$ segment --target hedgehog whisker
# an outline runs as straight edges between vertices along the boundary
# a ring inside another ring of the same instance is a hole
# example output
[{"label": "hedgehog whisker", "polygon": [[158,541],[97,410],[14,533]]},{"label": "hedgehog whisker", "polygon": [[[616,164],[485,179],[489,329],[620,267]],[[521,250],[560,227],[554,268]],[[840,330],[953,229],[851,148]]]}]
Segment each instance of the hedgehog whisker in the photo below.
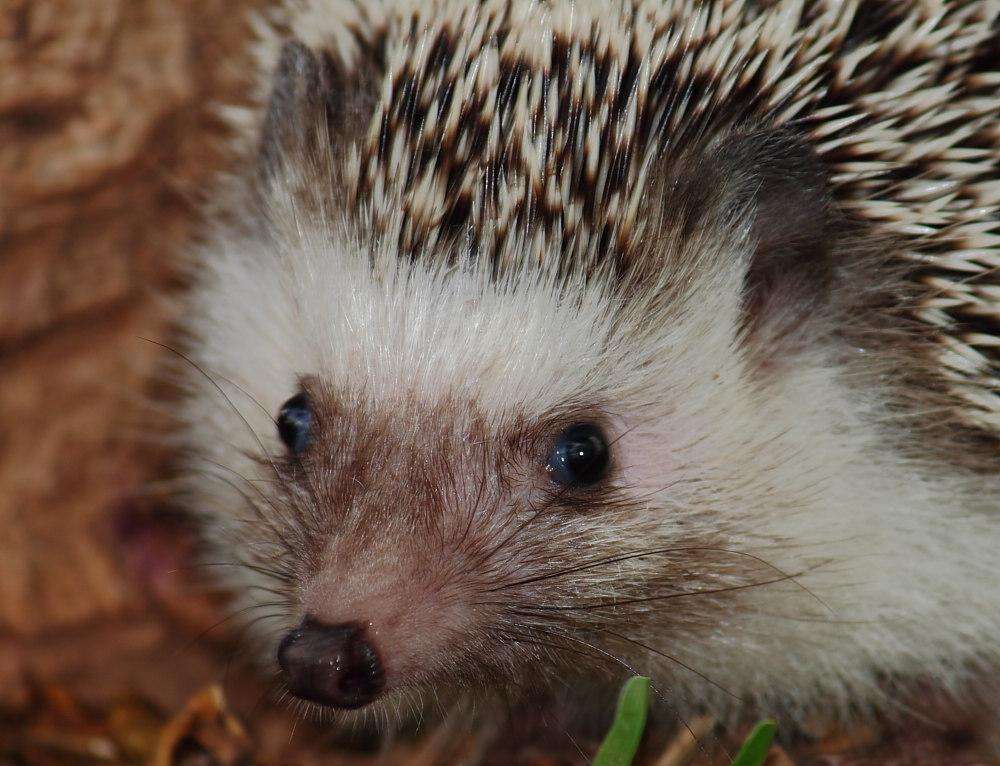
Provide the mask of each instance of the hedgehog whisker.
[{"label": "hedgehog whisker", "polygon": [[[198,473],[222,482],[231,487],[242,498],[253,514],[256,520],[282,544],[289,555],[293,555],[296,549],[287,539],[282,531],[275,526],[274,520],[267,518],[256,503],[234,483],[219,475],[205,471],[199,471]],[[253,487],[268,504],[279,519],[283,516],[277,508],[258,488]],[[251,524],[250,519],[240,519],[242,524]],[[219,465],[220,469],[227,467]]]},{"label": "hedgehog whisker", "polygon": [[[537,626],[532,626],[533,628],[549,635],[560,636],[569,640],[586,645],[608,659],[625,668],[634,676],[641,674],[627,662],[613,654],[591,643],[577,637],[546,630]],[[706,751],[701,739],[692,728],[688,722],[665,697],[658,688],[656,683],[651,678],[650,683],[650,690],[663,704],[670,708],[692,738],[698,745],[699,750],[705,755]]]},{"label": "hedgehog whisker", "polygon": [[[252,626],[256,623],[252,622],[241,626],[235,638],[235,648],[228,654],[224,678],[228,684],[230,670],[235,661],[241,661],[250,654],[255,647],[248,639]],[[284,631],[283,626],[262,633],[254,643],[259,645],[263,639],[271,640]],[[271,615],[276,618],[282,616],[279,612]]]},{"label": "hedgehog whisker", "polygon": [[256,564],[253,564],[242,559],[237,559],[238,565],[263,576],[277,581],[289,586],[295,584],[295,579],[292,573],[279,570],[275,568],[271,568]]},{"label": "hedgehog whisker", "polygon": [[[810,570],[804,570],[800,572],[766,580],[718,588],[712,588],[677,592],[655,596],[631,598],[622,600],[613,600],[584,604],[556,605],[538,604],[518,609],[528,614],[535,610],[535,617],[548,612],[583,612],[606,608],[615,609],[619,607],[693,596],[718,594],[766,586],[782,582],[791,581]],[[478,601],[474,605],[483,606],[510,607],[511,602],[503,601]]]},{"label": "hedgehog whisker", "polygon": [[[179,653],[190,649],[213,631],[230,621],[242,615],[260,609],[284,605],[284,602],[266,602],[264,603],[252,604],[235,611],[203,630],[182,647]],[[249,625],[255,624],[252,621]]]},{"label": "hedgehog whisker", "polygon": [[618,601],[612,600],[576,606],[572,605],[536,605],[531,608],[547,611],[588,611],[596,609],[609,608],[654,602],[686,597],[705,595],[711,595],[762,587],[783,582],[791,581],[805,572],[765,580],[718,588],[703,589],[691,591],[684,591],[656,596],[638,597]]},{"label": "hedgehog whisker", "polygon": [[670,661],[700,678],[739,702],[747,703],[748,701],[714,680],[705,674],[675,657],[659,650],[638,640],[609,629],[596,627],[597,631],[617,638],[654,654],[660,657]]},{"label": "hedgehog whisker", "polygon": [[251,478],[233,468],[232,467],[203,456],[197,456],[197,459],[211,466],[219,468],[236,476],[251,486],[255,486],[260,483],[269,484],[284,484],[283,480],[277,477],[269,478],[257,476]]},{"label": "hedgehog whisker", "polygon": [[249,591],[257,590],[272,594],[276,596],[290,600],[287,593],[278,589],[254,584],[256,585],[249,585],[247,589]]},{"label": "hedgehog whisker", "polygon": [[[544,641],[529,633],[519,634],[507,628],[497,634],[516,643],[527,644],[558,651],[563,651],[578,655],[596,659],[604,659],[602,656],[594,653],[564,646],[556,643]],[[524,626],[530,630],[531,626]]]},{"label": "hedgehog whisker", "polygon": [[694,552],[713,552],[749,558],[765,566],[790,580],[830,612],[836,614],[834,610],[816,594],[796,580],[801,574],[792,575],[759,556],[743,551],[719,547],[693,546],[682,546],[652,549],[599,559],[569,568],[504,584],[485,592],[493,593],[510,588],[519,587],[617,563],[645,558],[650,556]]},{"label": "hedgehog whisker", "polygon": [[[545,635],[561,638],[588,648],[605,659],[624,668],[633,676],[642,675],[638,670],[625,660],[613,653],[577,636],[547,629],[533,624],[530,628]],[[669,704],[652,681],[650,687],[654,694],[665,704]]]},{"label": "hedgehog whisker", "polygon": [[287,611],[281,612],[276,612],[268,614],[259,615],[252,620],[245,624],[244,629],[245,632],[250,630],[255,625],[267,619],[285,619],[288,615],[287,608],[289,605],[287,601],[280,602],[272,602],[268,604],[262,604],[259,606],[278,606],[285,607]]},{"label": "hedgehog whisker", "polygon": [[[266,462],[274,474],[274,482],[287,486],[286,480],[260,437],[240,410],[213,376],[182,352],[166,344],[146,338],[141,338],[169,351],[190,365],[211,384],[236,414],[251,433],[264,456]],[[221,380],[233,386],[257,406],[273,423],[273,418],[263,405],[243,387],[225,376],[218,376]],[[300,472],[307,479],[304,483],[314,505],[318,507],[320,504],[309,477],[300,458],[295,456]],[[223,465],[202,457],[202,459],[223,469],[232,471],[259,492],[259,488],[246,477]],[[296,512],[299,521],[303,526],[307,526],[303,514]],[[273,503],[265,497],[269,505],[274,508]],[[298,511],[298,507],[293,504],[292,511]]]},{"label": "hedgehog whisker", "polygon": [[[504,549],[533,522],[546,511],[546,507],[543,505],[537,508],[530,508],[531,514],[523,522],[516,527],[506,536],[477,559],[476,564],[481,565],[495,556],[497,552]],[[503,585],[501,588],[491,589],[491,591],[502,589]],[[514,583],[512,586],[525,583]]]},{"label": "hedgehog whisker", "polygon": [[168,570],[169,573],[221,567],[244,568],[257,573],[269,579],[275,580],[285,585],[290,585],[294,583],[291,575],[276,569],[252,564],[241,559],[237,559],[233,561],[201,562],[196,562]]},{"label": "hedgehog whisker", "polygon": [[212,562],[195,562],[181,566],[175,567],[167,572],[171,574],[187,571],[191,571],[204,568],[225,567],[244,567],[243,561],[214,561]]},{"label": "hedgehog whisker", "polygon": [[172,353],[188,364],[207,380],[215,390],[219,393],[230,408],[234,412],[249,431],[266,457],[276,475],[280,475],[279,471],[261,438],[253,428],[246,417],[236,405],[214,377],[205,370],[188,356],[179,350],[165,343],[141,336],[140,339],[160,347]]}]

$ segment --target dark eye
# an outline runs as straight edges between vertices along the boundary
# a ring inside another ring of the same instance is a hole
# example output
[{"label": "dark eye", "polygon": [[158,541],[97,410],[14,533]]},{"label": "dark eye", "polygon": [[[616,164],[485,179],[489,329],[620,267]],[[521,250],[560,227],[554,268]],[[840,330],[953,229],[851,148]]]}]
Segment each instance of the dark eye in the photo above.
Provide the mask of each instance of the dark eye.
[{"label": "dark eye", "polygon": [[588,423],[580,423],[567,428],[558,438],[550,456],[547,467],[555,481],[566,486],[588,486],[596,483],[606,475],[610,462],[609,446],[601,430],[595,425]]},{"label": "dark eye", "polygon": [[279,412],[276,423],[280,437],[289,450],[294,454],[299,454],[308,446],[310,439],[310,430],[312,419],[309,398],[305,393],[300,393],[285,402]]}]

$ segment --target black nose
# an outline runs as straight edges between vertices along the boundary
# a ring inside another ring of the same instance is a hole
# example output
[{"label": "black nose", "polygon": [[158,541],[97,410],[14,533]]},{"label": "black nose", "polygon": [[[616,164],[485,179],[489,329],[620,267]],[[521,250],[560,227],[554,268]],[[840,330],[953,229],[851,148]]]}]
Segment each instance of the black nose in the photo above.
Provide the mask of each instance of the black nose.
[{"label": "black nose", "polygon": [[382,690],[384,683],[384,672],[378,656],[363,627],[355,624],[327,625],[307,616],[300,625],[284,638],[278,648],[277,659],[287,685],[291,692],[300,698],[331,707],[346,709],[359,708],[371,702]]}]

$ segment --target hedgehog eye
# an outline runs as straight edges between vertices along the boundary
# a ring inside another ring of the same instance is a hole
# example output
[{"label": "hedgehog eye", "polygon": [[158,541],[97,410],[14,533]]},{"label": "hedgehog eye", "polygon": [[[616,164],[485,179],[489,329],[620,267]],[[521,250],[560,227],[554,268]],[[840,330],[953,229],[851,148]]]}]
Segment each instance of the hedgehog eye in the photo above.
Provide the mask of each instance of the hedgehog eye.
[{"label": "hedgehog eye", "polygon": [[609,446],[602,432],[596,425],[589,423],[580,423],[567,428],[558,438],[548,460],[547,469],[554,480],[567,487],[593,485],[602,479],[607,473],[610,463],[610,455]]},{"label": "hedgehog eye", "polygon": [[283,442],[292,453],[298,455],[308,446],[310,439],[310,430],[312,419],[309,398],[305,393],[299,393],[291,398],[282,405],[276,421],[279,435]]}]

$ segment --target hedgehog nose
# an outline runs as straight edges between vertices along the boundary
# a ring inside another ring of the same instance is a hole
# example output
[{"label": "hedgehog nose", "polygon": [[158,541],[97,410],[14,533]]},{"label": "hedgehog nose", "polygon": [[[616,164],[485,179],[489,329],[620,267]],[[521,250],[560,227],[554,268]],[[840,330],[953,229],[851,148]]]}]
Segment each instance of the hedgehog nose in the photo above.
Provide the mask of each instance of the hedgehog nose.
[{"label": "hedgehog nose", "polygon": [[292,693],[303,699],[334,708],[353,709],[364,706],[378,696],[384,686],[384,672],[376,651],[362,626],[355,624],[329,625],[307,616],[298,627],[289,632],[278,646],[277,657],[285,682]]}]

